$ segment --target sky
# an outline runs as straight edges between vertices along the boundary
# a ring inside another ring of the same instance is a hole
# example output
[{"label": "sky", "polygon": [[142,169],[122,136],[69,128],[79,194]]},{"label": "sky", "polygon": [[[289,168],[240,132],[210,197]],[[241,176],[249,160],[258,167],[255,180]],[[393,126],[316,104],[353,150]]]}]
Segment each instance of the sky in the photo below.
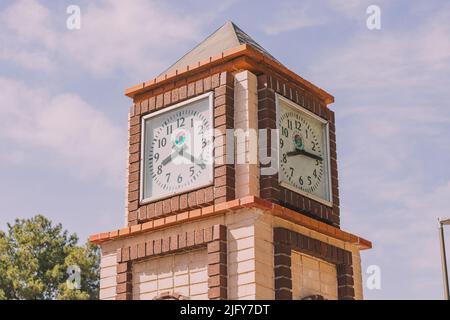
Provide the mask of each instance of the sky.
[{"label": "sky", "polygon": [[[124,96],[124,89],[154,77],[228,20],[232,20],[287,67],[335,96],[336,102],[329,107],[336,112],[342,229],[373,241],[373,249],[362,252],[364,279],[368,266],[375,265],[381,269],[381,288],[373,291],[364,286],[365,299],[442,299],[442,280],[437,225],[437,217],[450,217],[450,5],[447,1],[422,0],[358,1],[354,0],[286,1],[180,1],[120,0],[76,1],[0,0],[0,228],[5,230],[7,222],[42,214],[78,234],[83,242],[90,234],[120,228],[124,223],[126,167],[127,115],[131,100]],[[367,6],[377,4],[381,11],[381,29],[372,31],[367,28]],[[69,30],[66,26],[68,5],[78,5],[81,10],[81,29]]]}]

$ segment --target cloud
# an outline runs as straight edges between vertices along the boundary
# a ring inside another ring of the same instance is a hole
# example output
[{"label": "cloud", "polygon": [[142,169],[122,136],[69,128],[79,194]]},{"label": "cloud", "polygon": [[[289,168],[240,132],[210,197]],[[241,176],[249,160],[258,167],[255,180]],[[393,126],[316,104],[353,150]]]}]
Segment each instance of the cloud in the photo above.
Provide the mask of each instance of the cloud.
[{"label": "cloud", "polygon": [[[383,27],[383,21],[381,31],[370,31],[365,29],[355,35],[351,41],[331,55],[324,56],[322,61],[311,67],[311,74],[320,76],[325,83],[340,89],[348,89],[363,88],[396,90],[418,86],[435,81],[437,75],[446,73],[450,71],[450,39],[448,35],[450,31],[450,5],[445,5],[430,16],[421,17],[406,27],[402,25]],[[382,6],[382,13],[386,9]]]},{"label": "cloud", "polygon": [[366,291],[368,297],[393,298],[439,298],[441,292],[439,245],[437,238],[436,219],[447,214],[450,203],[450,140],[450,113],[447,102],[450,98],[448,74],[450,70],[450,21],[448,4],[443,4],[430,15],[416,12],[414,24],[393,24],[378,31],[360,30],[340,47],[326,48],[308,68],[314,82],[318,83],[336,96],[336,105],[332,106],[336,111],[342,221],[344,228],[368,238],[374,242],[374,249],[364,254],[363,263],[381,265],[383,274],[383,289],[381,293]]},{"label": "cloud", "polygon": [[[59,166],[75,177],[86,179],[100,178],[108,184],[115,186],[122,186],[125,171],[126,143],[125,129],[115,124],[105,115],[76,95],[71,93],[64,93],[53,95],[44,88],[38,87],[30,87],[21,82],[7,78],[0,78],[0,102],[0,139],[8,143],[8,152],[11,156],[0,158],[4,161],[15,163],[34,162],[39,159],[40,165]],[[44,156],[38,155],[38,151],[44,151]]]},{"label": "cloud", "polygon": [[280,4],[280,8],[275,12],[273,17],[264,27],[264,31],[269,35],[276,35],[280,33],[311,27],[318,26],[326,23],[329,20],[324,15],[308,2],[302,2],[301,4],[289,2]]},{"label": "cloud", "polygon": [[366,9],[371,3],[370,1],[352,0],[326,0],[322,1],[320,6],[317,5],[317,1],[308,0],[304,1],[289,1],[279,3],[266,24],[263,26],[263,30],[269,35],[277,35],[281,33],[327,25],[333,23],[345,21],[341,19],[349,20],[362,21],[366,19]]},{"label": "cloud", "polygon": [[81,7],[81,30],[67,30],[65,23],[65,12],[54,12],[35,0],[21,0],[14,2],[0,13],[0,36],[4,49],[0,51],[0,59],[15,63],[23,68],[51,71],[63,66],[73,66],[76,70],[81,68],[96,76],[110,76],[118,71],[142,80],[143,76],[147,77],[151,74],[156,74],[163,68],[166,56],[181,45],[196,39],[201,27],[209,19],[198,19],[200,16],[187,15],[175,6],[170,6],[162,2],[141,0],[128,1],[102,0]]}]

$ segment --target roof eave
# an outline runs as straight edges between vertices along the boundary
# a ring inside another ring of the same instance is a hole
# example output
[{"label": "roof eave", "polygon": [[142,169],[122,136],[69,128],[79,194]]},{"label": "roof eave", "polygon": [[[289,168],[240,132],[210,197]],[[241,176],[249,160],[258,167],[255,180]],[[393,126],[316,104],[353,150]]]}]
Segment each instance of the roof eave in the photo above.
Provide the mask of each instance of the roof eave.
[{"label": "roof eave", "polygon": [[334,97],[329,93],[296,74],[277,61],[263,54],[259,51],[249,44],[243,44],[224,51],[218,55],[210,57],[193,65],[186,66],[185,68],[161,75],[155,78],[128,88],[125,91],[125,95],[133,99],[137,95],[138,95],[172,81],[181,76],[188,76],[219,64],[230,61],[239,57],[246,56],[258,63],[263,63],[297,81],[305,86],[318,95],[324,100],[326,104],[330,104],[334,102]]}]

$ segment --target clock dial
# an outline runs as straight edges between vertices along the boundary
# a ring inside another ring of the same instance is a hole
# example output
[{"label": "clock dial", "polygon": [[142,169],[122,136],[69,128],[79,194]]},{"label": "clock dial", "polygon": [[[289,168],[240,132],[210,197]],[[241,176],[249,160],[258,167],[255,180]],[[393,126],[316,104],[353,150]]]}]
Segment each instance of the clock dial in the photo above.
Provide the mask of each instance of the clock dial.
[{"label": "clock dial", "polygon": [[285,186],[295,191],[326,202],[330,201],[329,181],[328,172],[328,152],[326,131],[326,123],[318,119],[292,103],[279,99],[278,110],[279,146],[279,181]]},{"label": "clock dial", "polygon": [[144,164],[143,200],[149,201],[167,197],[201,187],[212,183],[212,162],[213,144],[211,102],[211,95],[176,106],[160,114],[152,115],[145,121]]}]

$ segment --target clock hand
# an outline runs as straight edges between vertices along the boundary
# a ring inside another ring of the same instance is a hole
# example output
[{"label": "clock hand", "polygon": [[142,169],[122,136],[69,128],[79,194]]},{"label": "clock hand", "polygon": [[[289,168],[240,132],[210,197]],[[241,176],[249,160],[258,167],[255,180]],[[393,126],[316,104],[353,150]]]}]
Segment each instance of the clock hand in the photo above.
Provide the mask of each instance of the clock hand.
[{"label": "clock hand", "polygon": [[168,164],[168,163],[179,155],[181,155],[180,154],[184,148],[184,146],[181,148],[176,148],[176,147],[174,144],[172,148],[175,149],[172,153],[167,156],[161,163],[164,166]]},{"label": "clock hand", "polygon": [[294,150],[296,151],[287,152],[287,156],[291,156],[302,155],[309,157],[313,159],[322,161],[323,159],[323,158],[315,154],[308,152],[304,150]]},{"label": "clock hand", "polygon": [[187,159],[196,164],[200,166],[201,169],[204,169],[206,167],[205,163],[200,161],[196,158],[191,155],[187,152],[184,151],[184,147],[180,154]]}]

